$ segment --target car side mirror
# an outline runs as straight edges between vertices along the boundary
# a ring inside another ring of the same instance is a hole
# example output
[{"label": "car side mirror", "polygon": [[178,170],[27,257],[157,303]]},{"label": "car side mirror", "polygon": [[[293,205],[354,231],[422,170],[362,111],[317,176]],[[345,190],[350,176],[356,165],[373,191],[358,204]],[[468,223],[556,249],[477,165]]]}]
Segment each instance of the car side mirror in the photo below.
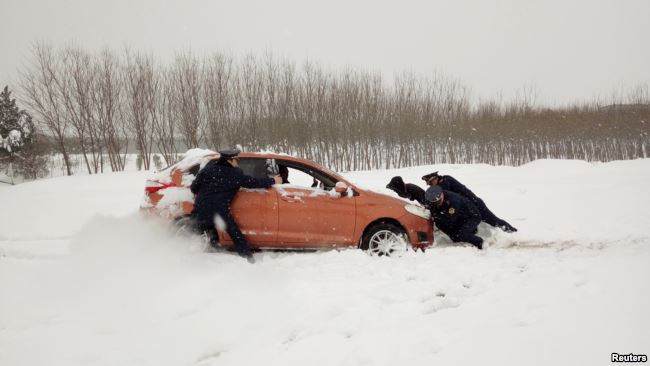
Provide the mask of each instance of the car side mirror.
[{"label": "car side mirror", "polygon": [[341,196],[345,196],[349,188],[348,185],[342,182],[337,182],[334,188],[335,192],[339,193]]}]

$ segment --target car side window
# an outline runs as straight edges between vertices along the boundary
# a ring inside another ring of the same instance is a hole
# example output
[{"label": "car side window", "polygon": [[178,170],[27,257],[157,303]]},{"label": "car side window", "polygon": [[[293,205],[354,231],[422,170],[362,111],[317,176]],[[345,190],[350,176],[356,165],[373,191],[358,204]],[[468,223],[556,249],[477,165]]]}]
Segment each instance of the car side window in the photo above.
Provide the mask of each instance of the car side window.
[{"label": "car side window", "polygon": [[239,158],[239,168],[241,168],[244,174],[258,179],[268,178],[266,166],[266,159],[252,158]]},{"label": "car side window", "polygon": [[283,177],[283,183],[297,186],[301,186],[307,188],[315,188],[319,186],[319,183],[316,179],[316,183],[314,183],[314,177],[300,170],[290,167],[286,167],[286,173],[284,174],[284,169],[280,172],[282,177],[285,174],[286,174],[286,179]]},{"label": "car side window", "polygon": [[289,161],[282,160],[278,160],[277,163],[279,167],[280,174],[288,184],[300,186],[307,188],[318,188],[326,190],[331,190],[336,185],[336,180],[323,173],[308,166],[305,166],[301,164]]},{"label": "car side window", "polygon": [[195,164],[188,169],[188,173],[194,175],[195,177],[198,173],[200,169],[200,164]]}]

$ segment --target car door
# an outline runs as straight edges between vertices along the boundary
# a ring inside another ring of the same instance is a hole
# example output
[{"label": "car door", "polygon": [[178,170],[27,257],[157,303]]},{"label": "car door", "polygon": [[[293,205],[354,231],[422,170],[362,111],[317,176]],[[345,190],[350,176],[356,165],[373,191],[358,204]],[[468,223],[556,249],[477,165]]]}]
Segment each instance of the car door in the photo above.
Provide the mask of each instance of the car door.
[{"label": "car door", "polygon": [[310,167],[295,162],[278,160],[279,165],[289,168],[288,183],[274,186],[278,193],[279,217],[278,238],[278,246],[312,248],[331,246],[347,246],[356,244],[353,237],[356,223],[356,200],[354,195],[342,196],[333,190],[336,180]]},{"label": "car door", "polygon": [[[267,189],[251,189],[241,188],[235,197],[231,206],[231,211],[237,224],[251,246],[256,247],[273,247],[277,239],[278,223],[278,202],[277,191],[271,188]],[[244,174],[257,178],[266,178],[265,159],[247,158],[240,158],[239,163],[239,167],[243,170]],[[233,243],[230,237],[224,230],[219,230],[219,236],[225,244]]]}]

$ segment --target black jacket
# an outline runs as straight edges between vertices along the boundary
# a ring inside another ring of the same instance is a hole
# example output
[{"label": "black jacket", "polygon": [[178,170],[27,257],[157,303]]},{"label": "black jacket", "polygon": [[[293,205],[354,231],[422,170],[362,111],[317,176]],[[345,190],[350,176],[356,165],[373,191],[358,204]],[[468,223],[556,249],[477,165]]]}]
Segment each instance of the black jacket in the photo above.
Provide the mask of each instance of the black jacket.
[{"label": "black jacket", "polygon": [[405,184],[405,196],[402,196],[412,201],[414,200],[418,202],[423,205],[425,205],[425,191],[420,187],[414,184],[409,183]]},{"label": "black jacket", "polygon": [[412,201],[416,201],[423,205],[425,204],[425,191],[417,185],[409,183],[405,184],[401,176],[394,176],[386,187],[396,192],[399,196],[403,198],[407,198]]},{"label": "black jacket", "polygon": [[215,214],[221,210],[228,209],[240,187],[249,188],[268,188],[274,184],[274,179],[271,178],[259,179],[244,175],[241,169],[232,167],[228,162],[211,161],[198,173],[190,188],[192,193],[196,194],[192,215],[203,220],[212,220]]},{"label": "black jacket", "polygon": [[430,211],[435,224],[439,229],[448,235],[454,235],[459,231],[464,223],[472,221],[476,223],[480,222],[481,218],[480,214],[476,206],[466,198],[451,191],[443,190],[444,196],[444,202],[439,206],[430,207]]},{"label": "black jacket", "polygon": [[461,183],[451,176],[442,175],[438,184],[441,188],[446,191],[450,191],[458,194],[468,199],[473,202],[474,202],[480,199],[469,189]]}]

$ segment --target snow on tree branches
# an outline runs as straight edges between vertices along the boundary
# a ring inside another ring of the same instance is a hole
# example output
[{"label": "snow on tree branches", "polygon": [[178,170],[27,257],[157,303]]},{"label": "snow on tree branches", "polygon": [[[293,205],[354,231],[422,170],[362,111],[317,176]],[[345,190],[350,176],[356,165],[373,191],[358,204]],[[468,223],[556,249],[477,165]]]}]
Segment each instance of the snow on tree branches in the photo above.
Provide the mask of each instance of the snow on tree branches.
[{"label": "snow on tree branches", "polygon": [[12,155],[26,145],[31,144],[33,140],[34,127],[31,115],[24,110],[20,110],[16,103],[15,99],[11,99],[11,93],[6,85],[0,95],[0,156]]}]

